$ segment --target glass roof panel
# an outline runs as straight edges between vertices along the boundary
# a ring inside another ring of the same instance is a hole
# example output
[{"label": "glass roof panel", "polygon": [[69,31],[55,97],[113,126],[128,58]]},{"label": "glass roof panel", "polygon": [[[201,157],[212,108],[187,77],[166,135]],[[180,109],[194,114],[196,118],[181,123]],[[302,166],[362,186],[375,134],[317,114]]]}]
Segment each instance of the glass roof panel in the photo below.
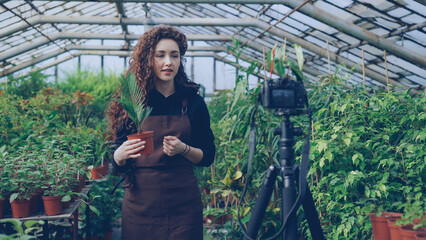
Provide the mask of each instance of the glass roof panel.
[{"label": "glass roof panel", "polygon": [[[317,55],[327,47],[326,43],[328,39],[330,52],[355,64],[360,65],[362,60],[362,48],[364,48],[364,56],[370,69],[385,75],[383,52],[385,47],[364,41],[353,31],[342,30],[335,24],[330,25],[300,9],[292,14],[282,22],[277,23],[282,17],[294,8],[287,3],[279,4],[265,4],[263,0],[256,4],[227,4],[226,1],[209,4],[185,3],[185,0],[166,3],[146,3],[123,0],[125,17],[141,19],[141,24],[146,15],[165,19],[174,18],[190,19],[195,18],[221,18],[232,23],[232,19],[249,18],[254,22],[259,21],[270,24],[276,24],[275,28],[283,32],[298,37],[296,42],[287,42],[289,55],[294,58],[294,51],[291,45],[295,43],[301,44],[304,49],[306,65],[321,73],[328,74],[328,61],[325,55]],[[90,24],[91,16],[115,18],[119,15],[115,2],[75,1],[69,1],[3,1],[0,6],[0,65],[0,72],[45,54],[50,53],[70,44],[86,44],[91,43],[100,45],[100,41],[84,39],[80,35],[89,33],[95,34],[123,34],[123,28],[120,24],[108,25]],[[334,15],[338,18],[354,23],[351,28],[360,27],[390,41],[394,47],[413,52],[426,58],[426,46],[425,19],[426,7],[417,1],[409,0],[400,1],[390,0],[316,0],[313,6]],[[252,26],[199,26],[185,26],[170,22],[186,34],[217,35],[240,35],[253,41],[253,45],[270,50],[276,42],[281,44],[284,40],[281,35],[269,32],[260,37],[256,38],[265,29]],[[424,65],[398,53],[388,51],[388,69],[390,77],[404,84],[424,88],[426,74]],[[58,32],[77,34],[76,38],[66,39],[53,39],[54,43],[47,40],[45,36],[57,36]],[[67,23],[66,16],[85,16],[90,22],[79,24]],[[258,49],[245,49],[244,54],[254,59],[262,60],[263,53]],[[31,18],[39,15],[55,17],[66,23],[45,23],[37,18]],[[126,26],[130,34],[142,34],[145,29],[144,24]],[[209,46],[233,46],[233,42],[209,41],[202,44]],[[362,74],[353,72],[351,82],[362,82]],[[23,45],[35,47],[18,54],[13,53]],[[378,80],[373,80],[368,77],[369,84],[384,85]],[[311,43],[321,48],[312,49],[306,48]],[[32,26],[24,27],[23,19],[29,21]],[[124,40],[113,40],[119,45],[126,44]],[[45,42],[42,46],[34,45],[39,41]],[[4,60],[1,56],[15,55]],[[339,64],[331,63],[333,70]],[[403,30],[411,26],[411,31]],[[129,41],[133,46],[137,41]]]}]

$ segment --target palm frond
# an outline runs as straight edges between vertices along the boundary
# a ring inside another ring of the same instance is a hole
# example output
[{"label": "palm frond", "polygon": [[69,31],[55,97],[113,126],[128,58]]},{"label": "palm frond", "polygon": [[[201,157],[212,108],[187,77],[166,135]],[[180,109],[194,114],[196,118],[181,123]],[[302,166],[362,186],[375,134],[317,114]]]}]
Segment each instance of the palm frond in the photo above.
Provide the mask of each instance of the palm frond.
[{"label": "palm frond", "polygon": [[121,103],[123,107],[127,112],[129,116],[137,126],[138,131],[140,131],[143,123],[152,111],[151,107],[146,106],[143,97],[143,89],[139,86],[133,73],[129,73],[127,77],[123,74],[119,77],[119,87],[120,99],[116,99],[116,101]]}]

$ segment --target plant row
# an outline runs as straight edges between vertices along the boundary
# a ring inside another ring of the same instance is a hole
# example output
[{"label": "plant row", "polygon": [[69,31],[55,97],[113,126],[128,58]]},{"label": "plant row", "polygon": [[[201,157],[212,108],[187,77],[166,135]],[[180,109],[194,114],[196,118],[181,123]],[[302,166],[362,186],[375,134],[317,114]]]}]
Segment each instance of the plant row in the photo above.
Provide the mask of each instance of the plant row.
[{"label": "plant row", "polygon": [[[7,198],[8,202],[18,201],[24,199],[29,200],[30,196],[39,193],[45,196],[60,196],[63,201],[69,201],[81,188],[79,181],[91,175],[96,176],[95,172],[90,170],[102,165],[107,166],[110,158],[110,146],[109,135],[105,129],[105,123],[100,121],[96,116],[104,116],[96,112],[96,102],[101,98],[74,87],[79,86],[75,78],[70,85],[68,80],[60,84],[45,84],[43,75],[35,73],[24,79],[11,79],[6,83],[0,84],[0,129],[2,133],[0,137],[0,175],[2,180],[0,184],[0,198]],[[112,93],[111,89],[103,91],[107,92]],[[85,79],[80,78],[80,82],[84,82]],[[105,170],[101,175],[106,175]],[[79,77],[82,73],[76,73]],[[39,85],[34,83],[44,83]],[[104,171],[105,167],[101,167]]]}]

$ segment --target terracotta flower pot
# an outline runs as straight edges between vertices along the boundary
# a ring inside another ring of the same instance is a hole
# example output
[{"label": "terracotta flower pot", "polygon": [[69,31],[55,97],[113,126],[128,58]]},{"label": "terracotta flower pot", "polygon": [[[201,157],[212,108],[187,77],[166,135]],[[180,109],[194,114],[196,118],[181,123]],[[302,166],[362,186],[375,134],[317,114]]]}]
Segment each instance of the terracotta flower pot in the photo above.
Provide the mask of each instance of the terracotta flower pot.
[{"label": "terracotta flower pot", "polygon": [[154,143],[153,138],[154,132],[152,131],[143,131],[143,132],[130,135],[127,136],[128,140],[139,139],[146,142],[145,144],[145,148],[139,152],[137,153],[143,155],[147,155],[153,153],[154,151]]},{"label": "terracotta flower pot", "polygon": [[426,240],[426,233],[419,233],[415,235],[415,239],[418,240]]},{"label": "terracotta flower pot", "polygon": [[41,192],[37,192],[37,191],[35,192],[30,194],[30,214],[32,214],[36,213],[39,209],[38,206],[40,205],[38,204],[41,194]]},{"label": "terracotta flower pot", "polygon": [[396,222],[397,219],[389,219],[388,221],[387,219],[388,226],[390,233],[390,240],[402,240],[402,238],[400,234],[400,226],[396,225],[395,226]]},{"label": "terracotta flower pot", "polygon": [[417,239],[415,238],[417,234],[421,234],[426,233],[424,230],[420,229],[413,229],[413,225],[405,225],[400,227],[400,232],[402,239],[403,240],[413,240]]},{"label": "terracotta flower pot", "polygon": [[402,214],[398,213],[386,212],[381,215],[382,216],[377,216],[374,214],[370,214],[370,218],[372,225],[373,231],[373,235],[375,240],[389,240],[390,238],[390,231],[389,229],[387,220],[400,218]]},{"label": "terracotta flower pot", "polygon": [[24,218],[30,216],[30,201],[26,199],[16,199],[11,203],[13,219],[14,218]]},{"label": "terracotta flower pot", "polygon": [[0,219],[4,218],[3,217],[4,208],[4,204],[6,200],[4,198],[0,198]]},{"label": "terracotta flower pot", "polygon": [[103,176],[106,176],[108,168],[108,165],[106,164],[104,165],[103,165],[96,167],[92,168],[91,172],[92,178],[93,179],[101,179],[105,177]]},{"label": "terracotta flower pot", "polygon": [[45,210],[46,215],[50,216],[55,215],[61,214],[62,212],[62,201],[61,203],[62,196],[42,196]]}]

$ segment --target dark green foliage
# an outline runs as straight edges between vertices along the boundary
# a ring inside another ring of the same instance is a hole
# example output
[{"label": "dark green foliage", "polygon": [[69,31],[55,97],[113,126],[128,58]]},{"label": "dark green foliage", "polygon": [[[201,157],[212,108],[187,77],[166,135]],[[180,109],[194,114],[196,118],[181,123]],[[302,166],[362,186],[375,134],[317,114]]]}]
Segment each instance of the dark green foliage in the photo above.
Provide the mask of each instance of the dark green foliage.
[{"label": "dark green foliage", "polygon": [[[95,119],[95,122],[101,121],[104,117],[104,113],[109,103],[113,96],[117,86],[119,76],[113,73],[105,74],[104,72],[96,73],[92,71],[85,70],[81,71],[75,71],[66,73],[64,79],[60,80],[56,87],[61,90],[66,94],[71,96],[74,95],[76,99],[87,97],[91,96],[90,103],[90,108],[85,111],[90,111],[90,117]],[[71,111],[69,108],[70,115],[74,114],[75,110]],[[79,92],[79,96],[75,94]]]},{"label": "dark green foliage", "polygon": [[[124,191],[122,188],[118,188],[112,196],[110,193],[113,188],[118,181],[120,181],[120,177],[110,175],[104,180],[102,180],[93,186],[91,190],[87,200],[91,207],[95,207],[99,211],[100,215],[96,215],[91,212],[90,223],[90,229],[92,236],[101,236],[105,232],[111,231],[113,228],[117,228],[120,224],[119,220],[121,217],[121,206],[122,200],[124,196]],[[80,216],[82,221],[79,222],[80,235],[85,236],[87,228],[85,218],[86,220],[86,210],[87,204],[83,204],[80,208],[81,216]]]},{"label": "dark green foliage", "polygon": [[[401,212],[412,219],[424,216],[425,209],[426,155],[425,147],[426,133],[425,127],[426,119],[425,107],[426,97],[425,93],[411,97],[408,91],[386,92],[368,88],[373,94],[366,94],[361,86],[355,86],[351,89],[343,88],[344,81],[338,74],[323,79],[318,85],[308,86],[310,104],[314,110],[313,134],[311,142],[310,169],[308,179],[327,239],[370,239],[372,234],[368,214],[383,211],[392,211]],[[209,105],[213,114],[212,119],[222,117],[221,121],[212,123],[217,142],[217,155],[214,171],[215,179],[209,180],[213,185],[212,189],[217,189],[216,193],[239,196],[241,192],[241,185],[232,183],[240,180],[228,175],[229,169],[242,171],[245,180],[247,173],[249,118],[254,106],[258,89],[254,89],[242,94],[232,109],[227,108],[225,114],[221,114],[213,108],[233,99],[238,93],[218,95]],[[272,131],[282,120],[270,111],[260,106],[256,117],[257,131],[257,143],[252,172],[252,179],[247,198],[247,202],[241,210],[243,219],[253,205],[266,168],[272,163],[279,163],[277,137],[272,136]],[[279,223],[280,191],[275,191],[267,211],[261,232],[264,237],[269,236],[278,229]],[[303,211],[299,211],[300,229],[304,237],[309,238],[310,234],[303,216]],[[307,117],[292,117],[292,121],[303,128],[306,134],[308,124]],[[296,162],[300,161],[304,138],[301,137],[296,145]],[[234,203],[228,211],[236,216]],[[238,225],[234,223],[233,228],[238,229]],[[278,183],[277,190],[281,187]]]},{"label": "dark green foliage", "polygon": [[0,89],[4,91],[6,94],[10,94],[19,96],[25,99],[31,98],[31,97],[35,96],[38,91],[49,86],[50,85],[46,82],[47,76],[43,74],[39,71],[30,72],[28,76],[14,78],[12,75],[9,75],[6,83],[0,84]]}]

